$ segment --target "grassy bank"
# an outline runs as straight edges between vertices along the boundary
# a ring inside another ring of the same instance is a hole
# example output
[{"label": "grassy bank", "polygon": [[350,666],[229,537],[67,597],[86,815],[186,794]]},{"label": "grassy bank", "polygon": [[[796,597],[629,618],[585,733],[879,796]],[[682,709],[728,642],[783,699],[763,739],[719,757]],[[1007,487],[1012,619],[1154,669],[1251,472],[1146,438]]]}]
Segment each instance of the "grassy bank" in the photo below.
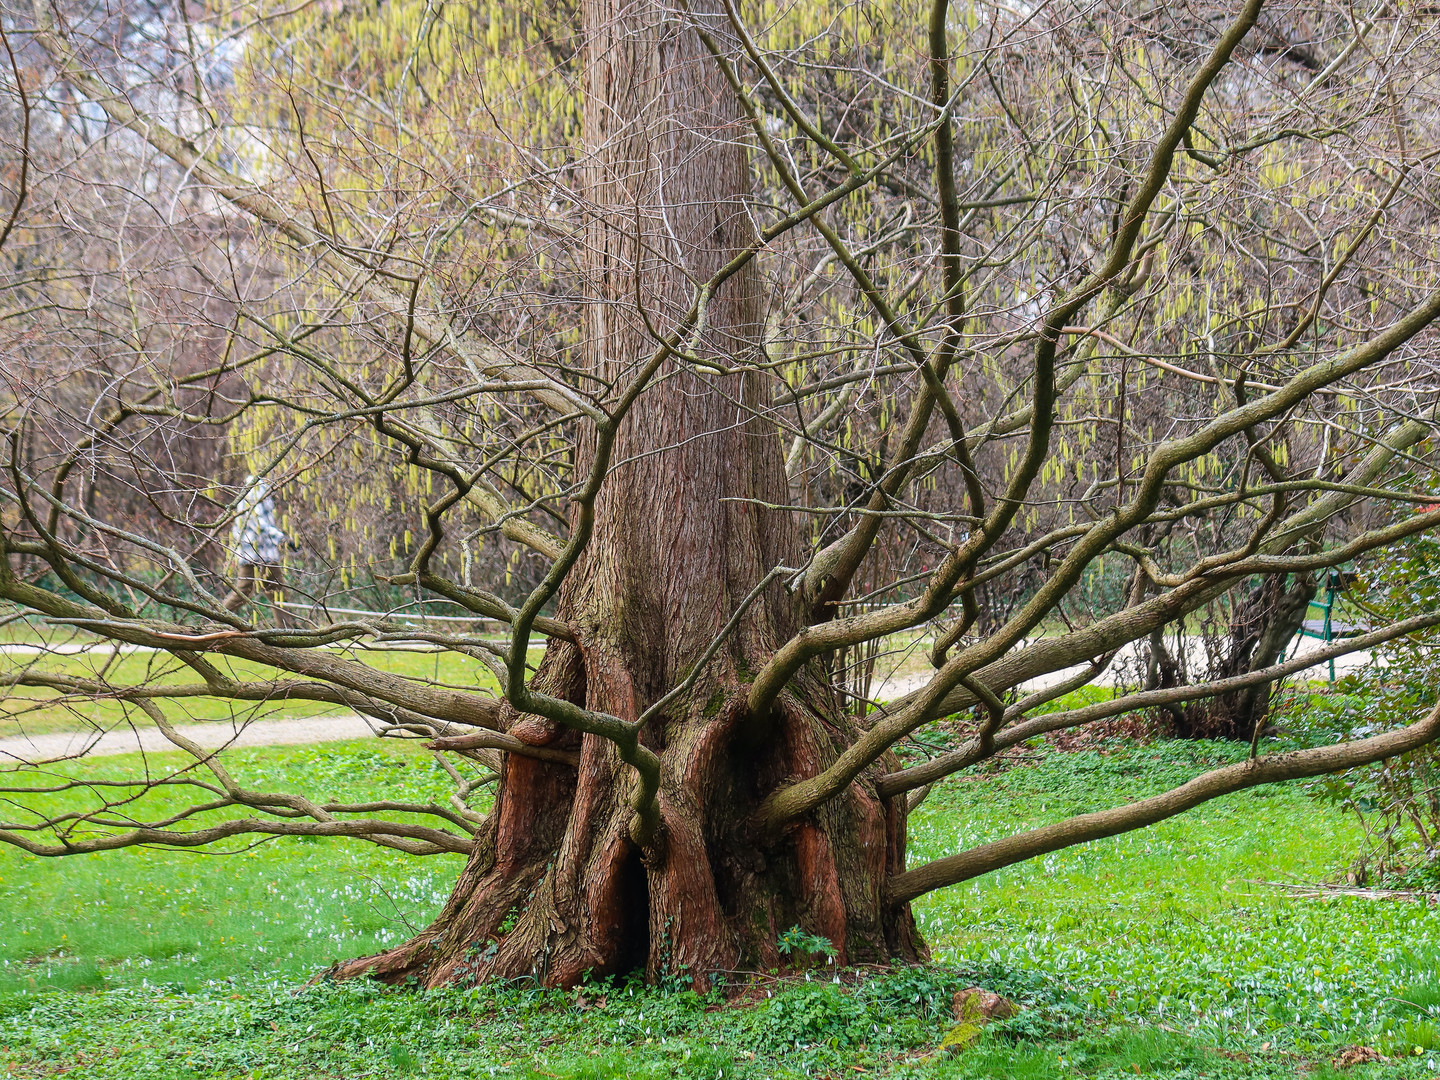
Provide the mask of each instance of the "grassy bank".
[{"label": "grassy bank", "polygon": [[[1073,1077],[1328,1076],[1345,1047],[1371,1046],[1388,1057],[1342,1071],[1354,1077],[1428,1078],[1440,1073],[1440,1034],[1422,1010],[1440,1000],[1440,921],[1425,904],[1353,898],[1309,899],[1265,883],[1333,878],[1359,839],[1347,819],[1293,787],[1261,789],[1220,800],[1153,829],[1064,852],[925,898],[916,911],[939,962],[935,970],[853,973],[812,970],[809,982],[760,980],[738,1008],[673,987],[597,986],[569,995],[511,986],[422,995],[357,986],[301,988],[328,961],[380,947],[425,920],[441,901],[458,864],[453,857],[414,860],[354,845],[278,841],[229,856],[139,850],[47,862],[0,851],[0,1065],[13,1075],[107,1077],[665,1077],[796,1076]],[[913,821],[913,862],[1067,814],[1146,795],[1237,753],[1217,744],[1147,746],[1115,742],[1072,754],[1036,749],[1014,766],[955,785],[928,800]],[[366,743],[237,753],[237,771],[274,787],[293,782],[348,798],[396,786],[413,794],[439,790],[440,777],[391,746]],[[1017,998],[1025,1010],[957,1057],[932,1052],[950,1025],[949,996],[976,982]]]}]

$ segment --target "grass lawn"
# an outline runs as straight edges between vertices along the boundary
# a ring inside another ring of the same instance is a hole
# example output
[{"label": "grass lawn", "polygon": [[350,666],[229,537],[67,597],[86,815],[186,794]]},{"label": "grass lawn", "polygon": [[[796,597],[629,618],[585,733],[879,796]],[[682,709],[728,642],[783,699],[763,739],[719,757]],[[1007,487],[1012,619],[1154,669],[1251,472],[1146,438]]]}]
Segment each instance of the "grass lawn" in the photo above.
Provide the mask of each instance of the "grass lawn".
[{"label": "grass lawn", "polygon": [[[820,967],[797,981],[760,980],[742,1008],[672,987],[611,984],[564,995],[516,985],[416,995],[359,984],[304,986],[328,961],[380,948],[425,921],[441,902],[460,863],[449,855],[418,860],[357,845],[280,840],[230,855],[135,850],[47,862],[0,850],[0,1075],[113,1078],[493,1077],[536,1078],[916,1077],[959,1078],[1280,1077],[1432,1078],[1440,1074],[1440,1033],[1424,1011],[1440,1003],[1440,918],[1422,902],[1300,898],[1260,882],[1333,878],[1354,852],[1357,831],[1339,813],[1292,786],[1231,795],[1150,830],[1064,852],[923,898],[916,911],[938,963],[931,969],[841,974]],[[1035,748],[1020,764],[938,790],[912,820],[912,862],[1067,814],[1147,794],[1238,753],[1232,746],[1111,743],[1073,754]],[[416,797],[445,790],[437,768],[404,745],[368,742],[235,752],[228,756],[241,781],[356,799],[388,790]],[[1019,1000],[1024,1010],[957,1056],[933,1052],[950,1027],[953,991],[979,983]],[[1357,1044],[1384,1052],[1385,1059],[1337,1071],[1329,1062]],[[126,760],[112,757],[93,768],[122,769]]]}]

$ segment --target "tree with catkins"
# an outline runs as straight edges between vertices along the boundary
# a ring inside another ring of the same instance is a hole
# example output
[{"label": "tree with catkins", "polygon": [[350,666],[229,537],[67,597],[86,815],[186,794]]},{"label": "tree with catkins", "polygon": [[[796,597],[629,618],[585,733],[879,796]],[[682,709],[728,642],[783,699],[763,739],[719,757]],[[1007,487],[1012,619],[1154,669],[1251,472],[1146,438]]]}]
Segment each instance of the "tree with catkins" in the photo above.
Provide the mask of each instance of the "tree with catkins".
[{"label": "tree with catkins", "polygon": [[[116,58],[123,32],[93,13],[26,12],[7,87],[27,135],[13,137],[10,293],[54,300],[11,312],[4,347],[44,377],[7,382],[0,501],[0,597],[20,613],[168,657],[184,675],[129,682],[28,661],[3,677],[11,694],[114,701],[128,721],[157,727],[185,757],[125,781],[86,784],[84,760],[13,760],[0,839],[42,857],[263,835],[344,837],[465,860],[447,905],[413,940],[334,971],[429,986],[528,975],[566,986],[593,972],[689,973],[699,984],[783,962],[777,939],[793,925],[831,941],[842,964],[925,957],[910,905],[918,896],[1060,848],[1140,828],[1233,790],[1382,760],[1440,737],[1440,708],[1380,734],[1315,749],[1253,755],[1160,795],[1008,836],[916,866],[906,861],[906,820],[931,787],[1045,733],[1266,688],[1328,656],[1432,629],[1440,614],[1385,621],[1301,661],[1265,650],[1260,664],[1042,711],[1105,674],[1116,655],[1260,580],[1284,587],[1424,530],[1435,386],[1434,81],[1426,20],[1387,8],[1358,25],[1336,6],[1306,16],[1246,3],[1154,8],[1064,0],[1030,9],[940,1],[746,11],[732,0],[453,10],[397,1],[378,11],[245,8]],[[278,700],[343,706],[441,761],[457,788],[448,804],[346,804],[247,788],[183,730],[182,717]],[[262,477],[303,548],[279,590],[237,594],[228,540]],[[476,673],[471,686],[386,673],[359,646],[404,641],[448,651]],[[135,257],[117,260],[82,242],[63,203],[77,190],[125,194],[93,199],[91,232]],[[869,701],[876,656],[910,649],[913,690]],[[967,710],[976,719],[937,750],[934,725]],[[80,151],[61,102],[99,129]],[[184,460],[170,452],[183,436],[212,449]],[[442,603],[459,621],[407,619]],[[62,301],[88,282],[89,307]]]}]

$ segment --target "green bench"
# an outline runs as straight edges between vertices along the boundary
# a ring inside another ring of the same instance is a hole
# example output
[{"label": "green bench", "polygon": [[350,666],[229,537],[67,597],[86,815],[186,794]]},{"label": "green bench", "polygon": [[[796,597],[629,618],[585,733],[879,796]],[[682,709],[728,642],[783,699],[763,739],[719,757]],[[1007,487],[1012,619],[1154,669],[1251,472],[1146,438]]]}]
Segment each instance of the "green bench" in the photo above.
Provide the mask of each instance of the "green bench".
[{"label": "green bench", "polygon": [[[1327,573],[1323,598],[1310,600],[1306,616],[1296,635],[1296,654],[1304,637],[1311,637],[1328,644],[1335,640],[1359,633],[1362,628],[1352,624],[1334,621],[1333,614],[1336,600],[1356,579],[1355,573],[1332,570]],[[1328,663],[1330,683],[1334,683],[1336,679],[1335,659],[1331,658]]]}]

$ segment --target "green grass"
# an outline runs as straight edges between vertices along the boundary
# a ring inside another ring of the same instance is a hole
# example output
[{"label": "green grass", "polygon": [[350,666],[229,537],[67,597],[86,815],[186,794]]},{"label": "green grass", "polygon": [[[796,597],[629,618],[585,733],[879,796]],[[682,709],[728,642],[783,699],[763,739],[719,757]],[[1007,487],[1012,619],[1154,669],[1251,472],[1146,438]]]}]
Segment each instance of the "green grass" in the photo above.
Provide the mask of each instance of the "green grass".
[{"label": "green grass", "polygon": [[[416,860],[357,845],[279,841],[229,856],[137,850],[47,862],[0,851],[0,1075],[91,1077],[344,1077],[679,1078],[861,1076],[1058,1080],[1063,1077],[1293,1077],[1422,1080],[1440,1072],[1440,919],[1422,903],[1304,899],[1258,882],[1333,878],[1359,841],[1351,822],[1294,786],[1231,795],[1150,830],[1060,853],[922,899],[916,915],[939,961],[934,968],[877,973],[837,986],[824,968],[799,985],[766,984],[744,1008],[670,988],[619,984],[567,995],[513,985],[418,995],[355,984],[303,987],[329,961],[383,947],[435,912],[459,864],[452,856]],[[1071,813],[1147,795],[1241,752],[1218,744],[1114,744],[1076,754],[1036,751],[1028,763],[939,789],[912,820],[912,863]],[[403,745],[362,743],[229,754],[242,781],[356,798],[396,788],[415,798],[444,789],[438,770]],[[955,1058],[933,1053],[949,1026],[953,990],[978,983],[1017,999],[1025,1008]],[[1347,1045],[1369,1045],[1389,1055],[1383,1061],[1332,1071],[1330,1060]]]},{"label": "green grass", "polygon": [[[945,956],[985,956],[1001,964],[1040,968],[1072,985],[1086,1005],[1127,1021],[1168,1021],[1227,1045],[1269,1042],[1306,1053],[1371,1037],[1383,1028],[1404,977],[1400,958],[1418,943],[1440,942],[1440,924],[1424,904],[1347,899],[1296,899],[1263,881],[1314,881],[1335,877],[1360,837],[1349,820],[1307,798],[1299,787],[1272,786],[1226,797],[1152,828],[1051,855],[933,895],[919,908],[920,925]],[[912,860],[934,857],[1010,831],[1157,792],[1244,751],[1217,744],[1117,746],[1107,753],[1049,754],[1035,767],[1012,770],[996,780],[957,784],[911,828]],[[1173,759],[1187,750],[1191,768]]]},{"label": "green grass", "polygon": [[[238,971],[265,972],[268,979],[302,980],[332,961],[379,948],[403,935],[407,921],[422,923],[442,901],[462,860],[449,854],[414,860],[370,845],[286,838],[251,846],[241,839],[217,846],[231,852],[141,849],[40,860],[8,847],[0,848],[0,994],[50,987],[95,989],[154,985],[197,989],[210,979]],[[322,800],[362,800],[381,796],[425,802],[444,798],[451,788],[441,770],[412,744],[383,739],[312,747],[280,747],[232,751],[224,759],[238,782],[255,789],[299,791]],[[71,772],[91,778],[130,776],[136,771],[136,756],[118,756],[76,765]],[[157,809],[184,804],[183,793],[160,789],[145,804]],[[185,763],[180,754],[149,755],[151,773]],[[89,797],[82,793],[67,797],[73,805]]]}]

